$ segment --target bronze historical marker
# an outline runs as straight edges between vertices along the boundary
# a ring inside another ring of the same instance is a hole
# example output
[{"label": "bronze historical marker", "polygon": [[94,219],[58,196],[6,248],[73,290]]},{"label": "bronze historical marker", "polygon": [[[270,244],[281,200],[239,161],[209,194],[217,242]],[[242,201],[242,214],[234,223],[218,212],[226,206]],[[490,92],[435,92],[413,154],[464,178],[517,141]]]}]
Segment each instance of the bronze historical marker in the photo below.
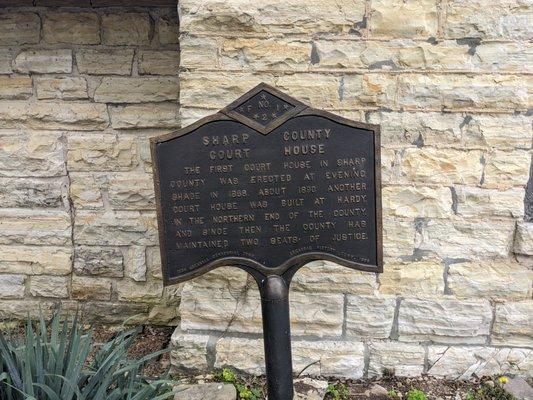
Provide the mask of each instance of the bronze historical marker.
[{"label": "bronze historical marker", "polygon": [[354,269],[376,272],[382,271],[379,127],[348,120],[329,113],[311,108],[265,84],[261,84],[219,112],[174,133],[151,139],[164,282],[168,285],[186,280],[219,266],[237,266],[248,271],[256,278],[263,297],[263,313],[270,398],[286,400],[293,387],[286,382],[287,371],[279,371],[285,361],[277,359],[276,352],[288,351],[290,361],[290,345],[283,335],[270,337],[268,331],[281,327],[288,338],[288,303],[274,306],[268,302],[273,300],[286,302],[291,278],[299,267],[312,260],[330,260]]}]

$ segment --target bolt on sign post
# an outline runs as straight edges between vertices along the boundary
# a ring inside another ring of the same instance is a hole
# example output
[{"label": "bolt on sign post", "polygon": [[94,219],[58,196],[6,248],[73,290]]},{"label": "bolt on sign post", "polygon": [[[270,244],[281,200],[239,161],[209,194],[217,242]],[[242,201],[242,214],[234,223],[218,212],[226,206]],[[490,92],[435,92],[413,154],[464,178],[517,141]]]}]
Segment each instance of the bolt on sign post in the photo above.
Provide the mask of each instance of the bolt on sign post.
[{"label": "bolt on sign post", "polygon": [[245,270],[255,278],[261,294],[268,394],[269,400],[288,400],[293,398],[292,368],[288,295],[291,279],[300,267],[313,260],[329,260],[353,269],[372,272],[382,272],[382,243],[379,127],[349,120],[308,106],[263,83],[220,111],[174,133],[152,138],[151,143],[164,285],[170,285],[190,279],[220,266],[234,266]]}]

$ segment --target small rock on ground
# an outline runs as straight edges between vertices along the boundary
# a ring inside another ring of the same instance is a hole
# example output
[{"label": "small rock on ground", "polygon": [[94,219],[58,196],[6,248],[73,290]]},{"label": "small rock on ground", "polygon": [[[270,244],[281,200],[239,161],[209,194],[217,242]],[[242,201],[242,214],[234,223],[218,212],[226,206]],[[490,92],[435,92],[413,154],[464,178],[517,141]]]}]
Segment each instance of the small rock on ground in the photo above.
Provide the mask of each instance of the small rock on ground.
[{"label": "small rock on ground", "polygon": [[378,384],[374,384],[369,390],[365,391],[365,396],[373,398],[388,397],[388,391],[382,386]]},{"label": "small rock on ground", "polygon": [[306,377],[304,378],[296,379],[294,382],[294,400],[323,400],[326,393],[328,386],[328,381],[317,380]]},{"label": "small rock on ground", "polygon": [[230,384],[216,383],[208,383],[206,384],[200,384],[187,387],[176,387],[177,391],[173,400],[235,400],[237,396],[236,390],[234,386]]},{"label": "small rock on ground", "polygon": [[504,385],[504,389],[515,397],[520,400],[533,400],[533,389],[524,379],[518,378],[514,378],[508,380]]}]

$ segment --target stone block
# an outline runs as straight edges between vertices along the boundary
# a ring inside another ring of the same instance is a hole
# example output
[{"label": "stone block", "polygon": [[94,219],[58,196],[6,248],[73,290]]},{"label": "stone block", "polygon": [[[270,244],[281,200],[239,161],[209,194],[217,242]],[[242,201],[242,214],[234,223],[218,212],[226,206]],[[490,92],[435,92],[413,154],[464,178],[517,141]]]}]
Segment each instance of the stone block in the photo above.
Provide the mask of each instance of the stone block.
[{"label": "stone block", "polygon": [[29,103],[25,101],[0,101],[0,129],[7,129],[18,128],[21,124],[31,129],[44,130],[57,130],[61,129],[70,130],[79,130],[83,131],[105,129],[109,123],[106,105],[101,104],[65,102],[59,102],[41,101],[33,103]]},{"label": "stone block", "polygon": [[529,177],[529,173],[531,162],[531,155],[530,151],[515,150],[511,152],[495,151],[487,155],[486,165],[484,172],[484,179],[482,183],[484,187],[503,188],[507,188],[513,186],[518,186],[523,187],[527,184]]},{"label": "stone block", "polygon": [[[345,69],[398,70],[415,69],[441,71],[446,70],[464,70],[471,71],[487,70],[496,71],[500,70],[521,71],[524,57],[522,53],[527,46],[522,44],[506,44],[500,43],[496,46],[487,46],[476,58],[469,54],[470,47],[465,44],[450,40],[443,40],[438,42],[420,41],[409,39],[398,39],[399,35],[386,41],[321,40],[315,41],[319,67],[330,69]],[[387,28],[392,29],[409,30],[412,26],[394,24]],[[409,36],[418,36],[417,32]],[[409,2],[403,4],[409,5]]]},{"label": "stone block", "polygon": [[188,287],[185,293],[190,293],[200,287],[200,292],[203,293],[208,290],[211,289],[224,295],[228,292],[235,298],[251,296],[250,293],[254,296],[257,289],[255,282],[249,274],[239,268],[229,266],[217,268],[191,280],[184,285]]},{"label": "stone block", "polygon": [[165,51],[161,50],[154,51],[148,50],[142,50],[138,57],[138,70],[140,75],[178,75],[180,64],[180,51],[169,50]]},{"label": "stone block", "polygon": [[500,149],[529,149],[532,129],[527,117],[520,115],[496,115],[474,114],[463,115],[455,113],[419,112],[406,112],[382,111],[370,113],[369,123],[381,125],[382,144],[388,147],[398,147],[403,148],[409,145],[440,147],[456,147],[476,149],[494,147]]},{"label": "stone block", "polygon": [[524,216],[524,204],[525,190],[522,188],[513,188],[505,190],[477,188],[477,187],[456,186],[454,189],[456,198],[456,214],[468,217],[479,217],[483,216],[492,217],[504,217],[517,218]]},{"label": "stone block", "polygon": [[292,343],[294,367],[295,371],[300,371],[309,366],[304,372],[305,375],[315,375],[319,376],[352,379],[358,379],[362,378],[364,371],[365,348],[363,342],[326,340],[317,342],[297,340]]},{"label": "stone block", "polygon": [[67,204],[67,186],[68,182],[65,176],[58,178],[0,178],[0,208],[60,208]]},{"label": "stone block", "polygon": [[[2,301],[2,307],[0,307],[0,318],[3,320],[20,320],[21,316],[25,318],[29,315],[33,318],[39,318],[41,314],[48,318],[53,314],[54,304],[53,302],[38,300],[15,299],[13,300],[6,300]],[[64,306],[63,310],[67,309],[67,307],[71,305],[66,302],[61,302]]]},{"label": "stone block", "polygon": [[152,128],[176,128],[180,127],[179,105],[171,103],[161,103],[157,104],[147,104],[116,106],[110,106],[109,110],[110,114],[112,127],[115,129],[129,129]]},{"label": "stone block", "polygon": [[104,207],[102,186],[106,180],[106,174],[90,173],[83,173],[73,172],[69,174],[70,179],[69,192],[70,198],[73,204],[76,209],[98,209]]},{"label": "stone block", "polygon": [[210,339],[209,335],[201,335],[184,333],[178,327],[173,333],[171,338],[172,350],[170,354],[172,366],[182,369],[189,370],[205,370],[209,368],[207,360],[208,344]]},{"label": "stone block", "polygon": [[13,55],[12,53],[12,49],[8,48],[1,48],[0,51],[0,74],[11,74],[12,72],[12,63],[11,65]]},{"label": "stone block", "polygon": [[21,134],[17,131],[3,131],[0,135],[2,143],[2,151],[0,154],[0,176],[15,177],[24,177],[35,176],[40,177],[59,176],[65,174],[64,147],[61,141],[61,134],[56,132],[39,132],[25,133]]},{"label": "stone block", "polygon": [[346,333],[347,337],[352,337],[373,338],[377,339],[382,338],[388,338],[391,334],[396,306],[396,298],[393,296],[366,296],[348,295],[346,299]]},{"label": "stone block", "polygon": [[110,205],[113,209],[140,210],[155,210],[155,197],[153,183],[153,176],[145,174],[142,175],[138,174],[114,174],[108,178],[107,187]]},{"label": "stone block", "polygon": [[180,32],[185,33],[210,33],[220,31],[241,35],[254,35],[270,36],[284,34],[301,34],[312,35],[321,33],[336,34],[346,34],[352,31],[355,24],[363,21],[365,13],[365,2],[342,0],[334,3],[314,1],[303,4],[296,0],[285,1],[279,0],[272,0],[267,3],[257,3],[252,5],[236,0],[221,3],[215,0],[204,1],[200,4],[193,0],[186,0],[179,3],[180,23]]},{"label": "stone block", "polygon": [[126,324],[127,325],[136,325],[145,323],[148,312],[148,305],[137,303],[118,303],[106,301],[92,301],[86,303],[83,312],[83,319],[88,323],[92,323],[116,325]]},{"label": "stone block", "polygon": [[532,34],[531,21],[531,13],[528,2],[520,0],[512,0],[495,3],[488,0],[453,0],[448,2],[446,12],[447,16],[444,30],[444,34],[449,37],[458,38],[470,37],[506,39],[526,39],[530,38]]},{"label": "stone block", "polygon": [[506,374],[515,374],[521,376],[530,376],[533,369],[533,350],[529,349],[511,348],[478,347],[444,346],[429,346],[428,351],[428,361],[429,363],[428,374],[440,378],[467,380],[479,377]]},{"label": "stone block", "polygon": [[503,258],[508,257],[511,249],[515,225],[514,220],[496,220],[498,221],[450,219],[451,220],[430,220],[421,227],[422,232],[418,246],[419,250],[436,254],[443,258],[457,258],[462,259],[467,258],[484,259],[492,257],[498,257]]},{"label": "stone block", "polygon": [[383,218],[383,251],[385,256],[394,257],[411,256],[415,248],[415,239],[416,233],[414,220],[410,219],[392,218]]},{"label": "stone block", "polygon": [[467,116],[464,120],[465,124],[462,130],[464,134],[471,138],[472,141],[478,141],[487,146],[493,147],[500,150],[517,148],[526,149],[530,149],[533,129],[529,118],[524,115],[500,115],[477,114]]},{"label": "stone block", "polygon": [[0,209],[0,244],[11,245],[17,244],[26,245],[33,245],[66,246],[71,245],[71,221],[70,214],[66,211],[50,210]]},{"label": "stone block", "polygon": [[[274,77],[267,75],[254,75],[239,73],[233,73],[219,72],[215,74],[206,72],[199,75],[193,73],[183,72],[180,75],[180,106],[220,109],[248,91],[255,86],[263,81],[270,84],[274,84]],[[203,111],[209,114],[213,113],[209,111]],[[205,93],[209,93],[208,97]]]},{"label": "stone block", "polygon": [[157,303],[161,298],[163,290],[163,286],[161,282],[149,282],[137,283],[127,279],[116,281],[116,289],[119,301],[138,302],[153,302]]},{"label": "stone block", "polygon": [[496,305],[495,314],[495,320],[493,326],[492,333],[491,344],[503,346],[512,346],[533,347],[533,301],[530,299],[522,301],[510,302]]},{"label": "stone block", "polygon": [[161,262],[160,251],[159,247],[156,246],[152,247],[146,247],[146,257],[147,271],[151,277],[158,279],[163,279],[162,274]]},{"label": "stone block", "polygon": [[282,70],[307,70],[311,64],[311,56],[312,48],[311,43],[301,40],[273,39],[239,38],[229,38],[223,40],[220,47],[220,67],[224,69],[235,70],[251,69],[254,70],[267,70],[271,69]]},{"label": "stone block", "polygon": [[[253,339],[229,337],[222,337],[216,343],[216,348],[215,368],[219,368],[230,367],[249,374],[256,375],[265,375],[264,356],[264,342],[260,339]],[[293,370],[296,369],[295,365],[294,340],[292,340]]]},{"label": "stone block", "polygon": [[425,350],[423,346],[396,342],[387,341],[385,342],[371,342],[369,345],[370,358],[368,370],[369,377],[381,377],[384,375],[392,373],[396,376],[403,377],[410,377],[419,376],[424,372],[425,354]]},{"label": "stone block", "polygon": [[314,74],[310,73],[308,74],[283,75],[276,79],[275,86],[280,90],[286,93],[290,93],[294,97],[303,102],[313,107],[322,108],[337,108],[342,105],[339,98],[339,88],[341,85],[341,78],[335,76]]},{"label": "stone block", "polygon": [[77,244],[103,246],[125,246],[133,244],[140,245],[153,245],[157,243],[157,231],[155,213],[149,212],[127,211],[105,211],[105,212],[77,211],[74,228],[74,239]]},{"label": "stone block", "polygon": [[0,246],[0,253],[3,257],[0,261],[0,273],[35,275],[67,275],[71,273],[72,267],[72,247],[26,246],[17,246]]},{"label": "stone block", "polygon": [[383,207],[387,210],[387,214],[400,217],[411,217],[409,218],[422,217],[446,218],[452,215],[452,196],[449,188],[434,188],[422,186],[409,186],[404,185],[400,186],[390,186],[384,187],[382,191]]},{"label": "stone block", "polygon": [[111,103],[130,103],[157,102],[173,100],[178,100],[179,96],[179,82],[178,78],[157,77],[104,77],[100,85],[97,86],[94,95],[94,100],[98,102]]},{"label": "stone block", "polygon": [[154,305],[150,310],[148,317],[148,321],[150,324],[168,326],[177,326],[179,323],[179,316],[178,307],[174,305],[167,306],[161,305]]},{"label": "stone block", "polygon": [[125,269],[125,276],[132,279],[137,282],[141,282],[146,281],[146,274],[147,270],[146,261],[146,248],[142,246],[131,246],[126,254]]},{"label": "stone block", "polygon": [[211,69],[220,67],[220,64],[218,56],[219,50],[219,46],[218,42],[215,38],[205,37],[206,36],[198,37],[191,35],[184,35],[180,41],[180,66],[189,70],[200,69]]},{"label": "stone block", "polygon": [[436,0],[377,0],[372,2],[370,25],[372,36],[379,37],[404,37],[409,38],[418,37],[427,38],[436,36],[438,27],[437,4]]},{"label": "stone block", "polygon": [[377,288],[377,284],[376,275],[371,273],[353,270],[329,261],[313,261],[302,268],[298,270],[291,283],[291,290],[307,292],[317,292],[363,294],[372,294]]},{"label": "stone block", "polygon": [[518,221],[517,228],[515,238],[513,251],[518,254],[533,255],[533,222]]},{"label": "stone block", "polygon": [[474,108],[481,109],[524,110],[528,108],[528,96],[523,77],[512,75],[481,75],[407,74],[403,74],[398,76],[398,106],[410,109],[470,109]]},{"label": "stone block", "polygon": [[[180,114],[181,126],[187,126],[197,121],[202,118],[212,114],[216,111],[211,109],[191,108],[180,106],[179,113]],[[182,89],[181,96],[184,92]]]},{"label": "stone block", "polygon": [[16,45],[35,44],[39,42],[40,38],[40,19],[37,13],[25,12],[10,12],[0,14],[0,45]]},{"label": "stone block", "polygon": [[61,298],[65,298],[69,297],[70,276],[55,276],[39,275],[37,276],[32,276],[30,283],[30,294],[35,297]]},{"label": "stone block", "polygon": [[72,51],[67,49],[45,50],[39,49],[37,50],[25,50],[20,52],[15,58],[13,62],[13,69],[18,72],[23,73],[72,73]]},{"label": "stone block", "polygon": [[77,208],[92,209],[102,208],[104,192],[111,208],[117,210],[155,210],[155,197],[153,183],[153,178],[151,175],[137,172],[133,173],[71,173],[71,178],[70,193],[72,200]]},{"label": "stone block", "polygon": [[80,49],[76,51],[75,56],[78,69],[79,72],[84,74],[101,75],[111,74],[116,75],[130,75],[131,73],[134,54],[134,49],[128,49],[118,48],[116,49]]},{"label": "stone block", "polygon": [[381,111],[369,113],[369,122],[381,125],[382,144],[388,147],[405,147],[409,145],[443,147],[469,148],[474,149],[495,147],[500,150],[525,149],[530,148],[530,139],[532,135],[532,127],[528,118],[523,115],[511,115],[469,114],[465,116],[457,113],[421,112],[407,112]]},{"label": "stone block", "polygon": [[529,297],[531,293],[531,282],[533,278],[533,273],[526,267],[518,263],[508,260],[487,260],[479,262],[468,262],[453,264],[449,266],[448,279],[448,284],[450,292],[457,297],[470,297],[477,298],[481,297],[490,298],[495,300],[510,299],[525,299]]},{"label": "stone block", "polygon": [[150,33],[151,25],[149,13],[120,12],[122,13],[106,14],[102,15],[101,19],[102,29],[102,40],[105,45],[150,45]]},{"label": "stone block", "polygon": [[[262,331],[261,305],[258,292],[254,285],[253,291],[247,285],[239,292],[232,291],[225,288],[221,288],[215,291],[208,288],[204,289],[187,284],[183,287],[180,311],[182,319],[180,327],[184,330],[192,329],[197,330],[211,330],[233,332],[258,333]],[[293,334],[321,336],[326,335],[341,335],[343,318],[343,294],[330,294],[304,293],[292,292],[290,301],[291,311],[291,329]]]},{"label": "stone block", "polygon": [[23,275],[14,275],[10,274],[8,275],[0,274],[0,298],[5,299],[19,299],[24,297],[25,289],[25,283],[26,277]]},{"label": "stone block", "polygon": [[79,275],[110,277],[120,278],[124,276],[124,255],[120,248],[110,247],[76,246],[74,260],[74,271]]},{"label": "stone block", "polygon": [[406,112],[383,111],[370,113],[369,122],[375,124],[381,124],[381,141],[383,146],[390,147],[398,147],[402,148],[413,145],[419,145],[440,147],[449,146],[464,146],[471,145],[470,141],[464,139],[464,136],[460,126],[464,119],[460,114],[453,114],[449,113],[445,114],[433,112]]},{"label": "stone block", "polygon": [[443,280],[444,267],[439,260],[425,260],[410,263],[393,261],[385,263],[384,272],[378,276],[380,284],[379,289],[380,293],[387,294],[418,295],[428,295],[443,294],[444,290],[444,278]]},{"label": "stone block", "polygon": [[401,161],[401,152],[393,149],[387,148],[382,147],[381,152],[381,173],[382,183],[389,184],[398,183],[399,179],[399,168]]},{"label": "stone block", "polygon": [[398,326],[399,340],[408,342],[419,341],[430,341],[438,343],[484,343],[490,333],[490,327],[492,319],[492,310],[488,300],[462,300],[438,298],[434,299],[413,299],[409,298],[401,301],[398,319]]},{"label": "stone block", "polygon": [[132,170],[138,166],[138,145],[134,137],[109,135],[110,134],[92,134],[90,135],[73,135],[68,138],[68,145],[67,164],[70,171],[127,171]]},{"label": "stone block", "polygon": [[[364,346],[362,342],[340,341],[308,341],[292,340],[293,366],[295,372],[302,371],[304,375],[316,375],[352,379],[358,379],[363,376],[364,366]],[[218,340],[216,347],[216,353],[215,368],[221,368],[227,366],[255,375],[264,374],[264,353],[262,339],[253,339],[225,337]]]},{"label": "stone block", "polygon": [[348,75],[344,77],[340,83],[338,91],[340,98],[341,106],[351,108],[377,107],[392,108],[396,108],[397,86],[397,79],[395,76],[383,74],[364,74],[362,75]]},{"label": "stone block", "polygon": [[421,148],[411,148],[405,149],[400,169],[402,177],[411,182],[417,182],[441,184],[450,184],[455,183],[476,185],[480,183],[483,172],[483,166],[482,162],[483,152],[474,150],[468,151],[464,151],[452,149],[443,149],[427,147]]},{"label": "stone block", "polygon": [[110,300],[112,285],[110,280],[106,280],[99,277],[97,278],[83,277],[73,276],[71,286],[71,297],[74,299],[86,301],[87,300],[104,300],[102,301]]},{"label": "stone block", "polygon": [[[479,69],[498,71],[503,71],[522,72],[529,65],[528,54],[530,53],[531,43],[527,42],[504,43],[496,41],[488,41],[482,43],[475,48],[475,54],[474,65]],[[468,44],[468,40],[465,40],[466,44]]]},{"label": "stone block", "polygon": [[61,99],[65,100],[82,99],[88,98],[87,87],[87,83],[85,79],[81,77],[63,77],[59,78],[37,78],[35,82],[36,86],[36,94],[38,99]]},{"label": "stone block", "polygon": [[100,44],[100,33],[98,15],[93,12],[77,12],[45,12],[43,19],[43,26],[42,30],[44,40],[50,44],[64,43],[81,44]]},{"label": "stone block", "polygon": [[9,99],[13,100],[20,99],[26,99],[32,96],[33,90],[32,85],[32,81],[31,77],[27,76],[0,76],[0,99]]},{"label": "stone block", "polygon": [[172,13],[172,14],[160,16],[157,22],[157,29],[158,33],[159,43],[163,45],[176,44],[180,43],[179,32],[179,23],[177,13]]}]

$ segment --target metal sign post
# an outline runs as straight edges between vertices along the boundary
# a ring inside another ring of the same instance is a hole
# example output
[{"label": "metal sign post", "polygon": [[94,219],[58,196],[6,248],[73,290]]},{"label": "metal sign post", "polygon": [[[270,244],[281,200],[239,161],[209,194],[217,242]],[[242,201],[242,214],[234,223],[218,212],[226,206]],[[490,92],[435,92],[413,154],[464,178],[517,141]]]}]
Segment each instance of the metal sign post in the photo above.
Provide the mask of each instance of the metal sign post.
[{"label": "metal sign post", "polygon": [[289,308],[289,288],[292,277],[300,267],[313,260],[329,260],[353,269],[374,272],[382,272],[380,149],[379,127],[342,118],[324,111],[311,108],[265,84],[261,84],[217,113],[176,132],[151,139],[158,223],[164,284],[168,285],[188,280],[220,266],[237,266],[254,276],[261,294],[268,393],[270,400],[290,400],[293,395]]}]

